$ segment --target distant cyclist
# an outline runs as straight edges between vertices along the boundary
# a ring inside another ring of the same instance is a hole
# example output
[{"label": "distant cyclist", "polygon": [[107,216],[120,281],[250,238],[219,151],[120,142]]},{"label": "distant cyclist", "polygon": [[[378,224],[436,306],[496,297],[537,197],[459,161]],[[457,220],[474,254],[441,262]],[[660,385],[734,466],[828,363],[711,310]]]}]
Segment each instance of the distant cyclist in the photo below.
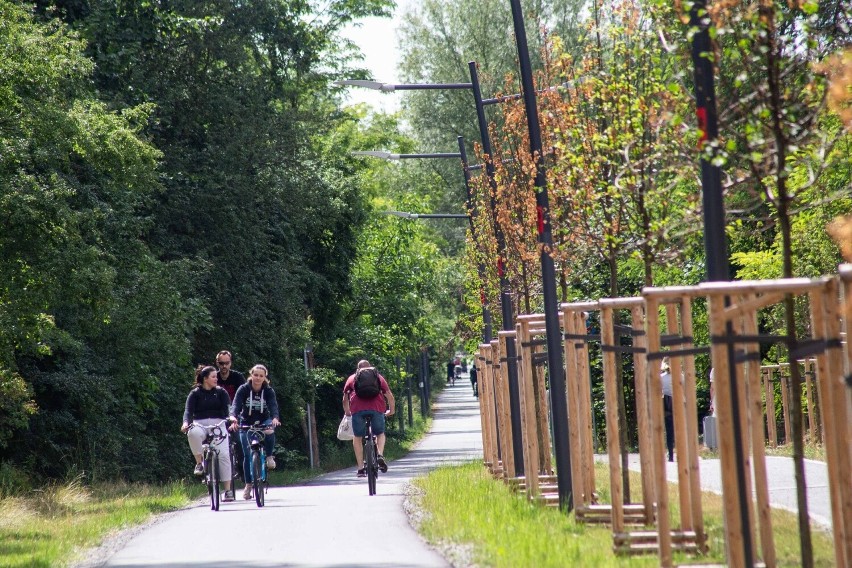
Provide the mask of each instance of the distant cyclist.
[{"label": "distant cyclist", "polygon": [[[248,381],[237,389],[231,409],[231,415],[233,419],[238,420],[239,425],[254,425],[257,421],[261,424],[270,426],[269,431],[265,432],[264,444],[267,457],[266,462],[267,469],[275,469],[276,465],[273,455],[275,440],[273,428],[280,425],[279,410],[275,392],[269,383],[267,368],[263,365],[257,364],[250,369]],[[252,476],[250,460],[251,452],[251,441],[247,432],[241,430],[240,435],[243,457],[243,478],[245,485],[243,496],[246,501],[252,498]]]},{"label": "distant cyclist", "polygon": [[453,384],[454,386],[456,380],[460,379],[461,376],[463,372],[463,368],[460,360],[456,359],[454,367],[454,371]]},{"label": "distant cyclist", "polygon": [[[215,367],[199,365],[196,371],[196,384],[187,397],[181,432],[187,433],[189,445],[196,462],[195,475],[203,475],[202,454],[202,445],[209,431],[223,420],[228,418],[229,402],[228,394],[223,388],[218,386],[218,373]],[[223,501],[234,501],[234,495],[231,485],[231,462],[229,445],[226,437],[216,443],[219,451],[219,467],[225,490]],[[223,424],[222,433],[227,434],[227,429]]]},{"label": "distant cyclist", "polygon": [[345,414],[353,418],[352,423],[354,436],[353,445],[358,469],[357,475],[363,478],[366,474],[363,464],[364,459],[363,452],[362,439],[366,431],[365,416],[372,415],[372,431],[377,436],[378,464],[382,472],[387,472],[387,464],[383,456],[386,438],[385,433],[385,416],[392,416],[395,412],[395,400],[384,377],[365,359],[358,362],[356,372],[349,376],[344,386],[342,403]]}]

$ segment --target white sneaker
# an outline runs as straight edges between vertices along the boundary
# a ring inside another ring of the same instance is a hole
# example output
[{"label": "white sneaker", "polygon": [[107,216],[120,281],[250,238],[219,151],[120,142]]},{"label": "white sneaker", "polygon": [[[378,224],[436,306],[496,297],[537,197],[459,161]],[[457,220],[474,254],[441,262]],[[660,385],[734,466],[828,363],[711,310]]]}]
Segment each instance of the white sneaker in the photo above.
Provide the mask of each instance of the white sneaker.
[{"label": "white sneaker", "polygon": [[253,486],[249,485],[245,487],[243,494],[244,500],[250,500],[252,497],[252,487]]},{"label": "white sneaker", "polygon": [[273,456],[267,456],[266,461],[266,466],[268,470],[273,470],[276,468],[276,464],[275,460]]}]

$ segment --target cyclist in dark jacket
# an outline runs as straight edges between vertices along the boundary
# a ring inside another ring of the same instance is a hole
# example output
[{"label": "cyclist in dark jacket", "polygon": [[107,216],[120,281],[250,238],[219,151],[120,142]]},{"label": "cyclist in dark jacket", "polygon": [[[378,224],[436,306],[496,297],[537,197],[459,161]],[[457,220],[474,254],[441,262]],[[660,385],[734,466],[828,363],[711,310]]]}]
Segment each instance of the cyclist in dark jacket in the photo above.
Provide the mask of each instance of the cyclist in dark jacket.
[{"label": "cyclist in dark jacket", "polygon": [[[276,465],[273,454],[275,442],[274,432],[273,428],[280,425],[279,412],[275,391],[270,385],[268,378],[268,372],[265,366],[257,364],[250,371],[248,381],[237,389],[231,409],[231,416],[238,421],[240,425],[252,425],[258,422],[271,428],[265,432],[264,444],[267,457],[266,462],[267,469],[274,469]],[[243,462],[244,480],[246,484],[243,495],[246,500],[252,499],[252,476],[250,460],[251,453],[248,432],[240,431],[240,440],[243,452]]]},{"label": "cyclist in dark jacket", "polygon": [[[224,419],[228,419],[228,394],[224,389],[218,386],[218,373],[215,367],[199,365],[196,371],[196,384],[187,397],[181,432],[187,433],[189,445],[196,462],[194,474],[203,475],[202,456],[202,444],[210,429]],[[216,442],[219,453],[219,467],[225,490],[224,501],[233,501],[234,497],[231,488],[231,462],[229,446],[226,435],[225,439]],[[223,433],[227,434],[227,430],[223,428]]]}]

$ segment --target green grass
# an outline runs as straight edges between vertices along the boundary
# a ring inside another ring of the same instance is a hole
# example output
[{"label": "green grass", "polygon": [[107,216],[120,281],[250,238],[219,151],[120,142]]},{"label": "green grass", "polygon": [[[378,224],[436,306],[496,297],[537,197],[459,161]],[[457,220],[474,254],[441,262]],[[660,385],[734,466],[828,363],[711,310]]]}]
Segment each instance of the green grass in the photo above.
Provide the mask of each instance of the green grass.
[{"label": "green grass", "polygon": [[0,561],[3,567],[44,567],[65,565],[82,549],[98,545],[104,537],[113,531],[142,523],[156,514],[180,509],[200,495],[204,488],[199,484],[174,483],[160,487],[123,484],[113,484],[88,487],[75,480],[68,483],[54,485],[19,496],[7,496],[0,499]]},{"label": "green grass", "polygon": [[[419,491],[417,499],[424,513],[419,530],[427,540],[448,554],[460,554],[464,560],[458,563],[500,567],[595,566],[659,566],[658,557],[616,557],[612,551],[612,534],[608,527],[575,523],[572,515],[565,515],[555,509],[532,505],[511,490],[503,482],[492,479],[480,463],[441,468],[414,482]],[[705,493],[703,499],[704,515],[710,550],[707,556],[693,557],[675,554],[675,563],[724,563],[724,540],[721,496]],[[772,515],[774,537],[779,566],[800,566],[797,525],[794,515],[774,508]],[[815,566],[832,566],[833,547],[830,535],[820,531],[813,531]],[[608,501],[608,468],[599,463],[596,467],[596,483],[603,503]],[[677,491],[675,485],[670,485],[670,502],[673,520],[678,518]],[[631,473],[631,488],[635,493],[641,489],[639,475]]]}]

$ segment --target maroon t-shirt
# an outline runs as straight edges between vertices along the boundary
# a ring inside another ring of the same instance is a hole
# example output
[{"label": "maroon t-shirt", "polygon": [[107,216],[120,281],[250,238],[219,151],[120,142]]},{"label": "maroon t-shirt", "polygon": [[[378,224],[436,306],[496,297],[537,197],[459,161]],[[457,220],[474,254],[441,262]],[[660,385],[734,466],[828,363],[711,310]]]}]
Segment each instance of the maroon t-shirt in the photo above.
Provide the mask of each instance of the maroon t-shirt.
[{"label": "maroon t-shirt", "polygon": [[348,377],[343,389],[344,395],[349,395],[350,407],[351,414],[364,410],[374,410],[383,413],[387,410],[386,398],[382,395],[390,390],[385,378],[380,373],[379,375],[381,394],[371,399],[360,399],[355,392],[355,373]]}]

